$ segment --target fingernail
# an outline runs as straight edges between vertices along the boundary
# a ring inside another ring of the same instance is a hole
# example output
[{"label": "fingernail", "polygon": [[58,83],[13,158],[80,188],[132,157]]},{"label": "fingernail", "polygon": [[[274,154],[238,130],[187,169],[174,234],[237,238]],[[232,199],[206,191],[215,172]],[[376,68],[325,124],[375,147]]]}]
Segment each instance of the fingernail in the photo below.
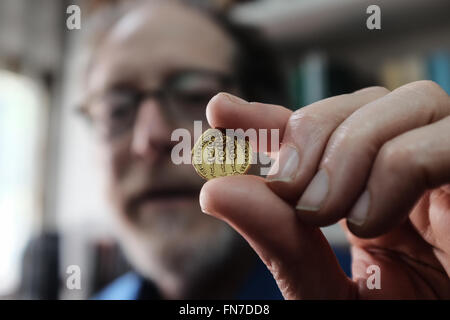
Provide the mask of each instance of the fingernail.
[{"label": "fingernail", "polygon": [[275,181],[292,182],[298,170],[299,162],[299,155],[296,147],[292,145],[288,144],[283,144],[280,149],[278,158],[270,170],[269,174],[266,179],[269,181]]},{"label": "fingernail", "polygon": [[367,189],[360,197],[355,204],[347,218],[347,220],[353,224],[360,226],[363,225],[367,218],[370,201],[370,194]]},{"label": "fingernail", "polygon": [[201,210],[204,213],[210,215],[210,214],[206,208],[205,207],[205,197],[202,190],[200,192],[199,198],[199,202]]},{"label": "fingernail", "polygon": [[225,96],[234,104],[239,104],[248,103],[247,101],[241,98],[228,93],[220,93]]},{"label": "fingernail", "polygon": [[316,174],[310,183],[300,199],[296,207],[297,210],[312,211],[318,211],[323,203],[328,193],[329,185],[329,178],[327,173],[325,169],[320,169]]}]

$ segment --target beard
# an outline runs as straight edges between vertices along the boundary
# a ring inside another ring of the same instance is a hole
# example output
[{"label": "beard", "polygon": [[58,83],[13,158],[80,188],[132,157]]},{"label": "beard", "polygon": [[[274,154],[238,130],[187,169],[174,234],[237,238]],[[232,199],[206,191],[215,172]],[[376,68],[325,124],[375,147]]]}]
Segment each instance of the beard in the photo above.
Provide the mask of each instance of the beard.
[{"label": "beard", "polygon": [[179,292],[181,282],[185,288],[191,286],[208,274],[214,273],[215,269],[235,254],[236,248],[240,248],[245,242],[232,228],[222,221],[202,213],[198,200],[199,191],[203,182],[193,171],[191,167],[176,166],[165,160],[163,165],[154,167],[141,163],[136,163],[122,175],[113,176],[109,184],[109,196],[117,212],[115,222],[118,238],[125,255],[136,271],[146,278],[155,282],[159,287],[164,286],[168,291]]},{"label": "beard", "polygon": [[215,218],[202,214],[197,207],[193,206],[182,211],[174,209],[162,212],[142,212],[134,222],[120,223],[119,240],[126,256],[137,272],[146,278],[155,282],[159,286],[163,285],[169,291],[180,292],[180,282],[185,287],[191,287],[202,278],[227,261],[235,252],[236,247],[242,245],[242,239],[236,232],[225,223]]}]

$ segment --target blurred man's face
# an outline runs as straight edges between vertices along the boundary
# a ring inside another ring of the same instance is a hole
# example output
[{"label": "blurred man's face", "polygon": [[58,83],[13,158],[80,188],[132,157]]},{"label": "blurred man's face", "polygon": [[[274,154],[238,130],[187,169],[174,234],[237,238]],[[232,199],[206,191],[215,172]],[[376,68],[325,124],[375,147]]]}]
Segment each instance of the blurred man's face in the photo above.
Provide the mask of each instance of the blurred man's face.
[{"label": "blurred man's face", "polygon": [[[227,90],[222,78],[232,73],[233,43],[219,27],[201,14],[177,5],[165,4],[136,10],[127,15],[115,25],[95,55],[93,66],[88,83],[89,95],[99,97],[90,106],[90,112],[95,115],[96,123],[103,140],[103,148],[109,174],[109,186],[111,198],[118,209],[122,230],[123,244],[130,258],[141,272],[150,277],[163,270],[178,273],[194,274],[202,263],[208,263],[223,256],[234,234],[222,223],[201,213],[198,201],[199,191],[203,182],[190,165],[174,165],[171,160],[171,149],[176,142],[171,142],[171,132],[177,128],[186,128],[193,131],[193,120],[202,120],[206,130],[205,108],[209,98],[218,91]],[[167,90],[165,98],[150,96],[142,98],[142,91]]]}]

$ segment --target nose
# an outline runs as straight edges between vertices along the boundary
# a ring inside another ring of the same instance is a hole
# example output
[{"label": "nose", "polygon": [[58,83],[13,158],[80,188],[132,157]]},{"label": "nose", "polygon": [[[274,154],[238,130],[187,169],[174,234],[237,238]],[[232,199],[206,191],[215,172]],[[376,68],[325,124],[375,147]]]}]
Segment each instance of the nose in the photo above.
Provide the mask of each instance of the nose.
[{"label": "nose", "polygon": [[133,130],[133,134],[131,148],[134,155],[147,160],[155,160],[170,153],[171,148],[173,144],[170,139],[171,135],[172,127],[164,113],[159,102],[155,99],[146,99],[142,104],[138,110],[138,112]]}]

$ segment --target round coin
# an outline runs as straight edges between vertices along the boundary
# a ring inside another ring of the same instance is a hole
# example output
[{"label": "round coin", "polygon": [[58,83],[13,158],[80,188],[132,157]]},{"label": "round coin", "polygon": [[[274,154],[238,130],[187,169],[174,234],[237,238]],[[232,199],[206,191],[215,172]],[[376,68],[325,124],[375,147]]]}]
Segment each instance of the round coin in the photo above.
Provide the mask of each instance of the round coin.
[{"label": "round coin", "polygon": [[248,139],[234,135],[229,136],[225,134],[225,130],[215,129],[208,129],[203,133],[195,144],[192,150],[192,163],[197,173],[203,178],[207,180],[217,177],[245,174],[250,167],[252,152]]}]

